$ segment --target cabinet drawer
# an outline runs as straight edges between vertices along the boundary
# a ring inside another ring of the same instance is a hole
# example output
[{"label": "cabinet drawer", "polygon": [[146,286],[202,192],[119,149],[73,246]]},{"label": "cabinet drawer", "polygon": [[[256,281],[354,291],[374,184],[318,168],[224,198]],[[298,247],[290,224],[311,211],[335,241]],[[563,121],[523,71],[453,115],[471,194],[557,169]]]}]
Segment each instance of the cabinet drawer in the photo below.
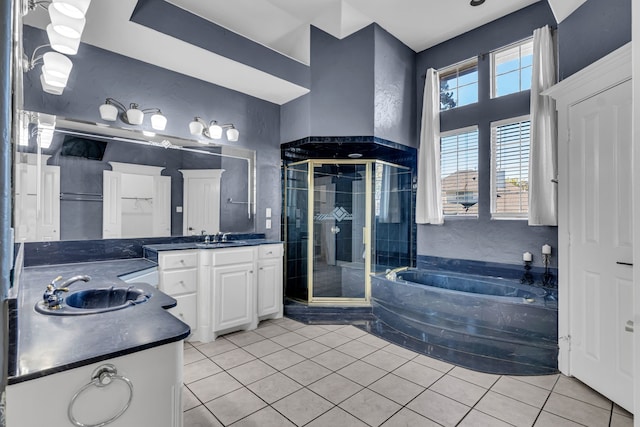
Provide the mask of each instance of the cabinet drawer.
[{"label": "cabinet drawer", "polygon": [[281,258],[283,255],[283,248],[282,244],[272,244],[268,245],[262,245],[258,247],[258,256],[260,259],[271,258]]},{"label": "cabinet drawer", "polygon": [[161,253],[159,257],[159,265],[162,270],[167,270],[171,269],[195,267],[197,266],[197,252],[193,251],[173,251],[175,252]]},{"label": "cabinet drawer", "polygon": [[163,272],[161,278],[160,289],[164,292],[172,296],[196,291],[197,285],[197,269],[193,268],[193,269],[167,271]]},{"label": "cabinet drawer", "polygon": [[217,249],[212,251],[212,265],[216,267],[220,266],[245,263],[252,263],[254,260],[254,254],[255,252],[253,247],[242,247],[244,248],[224,249]]},{"label": "cabinet drawer", "polygon": [[197,300],[195,294],[191,294],[189,295],[185,295],[174,297],[177,302],[176,306],[168,310],[172,314],[190,326],[192,334],[194,332],[197,326]]}]

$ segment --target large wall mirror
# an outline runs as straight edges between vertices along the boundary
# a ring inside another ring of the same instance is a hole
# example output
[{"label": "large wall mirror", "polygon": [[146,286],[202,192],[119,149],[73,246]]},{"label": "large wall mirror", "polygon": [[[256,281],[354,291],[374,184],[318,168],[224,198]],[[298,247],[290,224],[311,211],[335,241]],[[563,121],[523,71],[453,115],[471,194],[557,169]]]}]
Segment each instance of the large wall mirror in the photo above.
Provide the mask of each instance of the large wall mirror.
[{"label": "large wall mirror", "polygon": [[37,241],[156,237],[211,234],[218,232],[255,232],[256,168],[256,155],[254,151],[225,145],[203,144],[197,141],[73,120],[35,112],[20,113],[20,132],[15,154],[14,185],[14,224],[16,241]]}]

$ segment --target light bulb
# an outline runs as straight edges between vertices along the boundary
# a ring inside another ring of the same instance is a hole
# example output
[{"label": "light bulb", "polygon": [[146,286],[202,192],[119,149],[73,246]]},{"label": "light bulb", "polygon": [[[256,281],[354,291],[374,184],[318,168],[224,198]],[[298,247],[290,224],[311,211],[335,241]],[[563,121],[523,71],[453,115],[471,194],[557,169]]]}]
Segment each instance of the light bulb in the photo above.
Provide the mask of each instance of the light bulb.
[{"label": "light bulb", "polygon": [[153,129],[164,131],[167,123],[167,118],[160,112],[156,113],[151,116],[151,124]]},{"label": "light bulb", "polygon": [[197,136],[201,135],[204,129],[204,125],[200,122],[199,122],[196,117],[196,119],[195,119],[189,123],[189,130],[191,134],[192,135]]},{"label": "light bulb", "polygon": [[239,137],[239,131],[233,127],[227,129],[226,133],[227,139],[228,141],[233,142],[237,141]]},{"label": "light bulb", "polygon": [[213,139],[220,139],[222,135],[222,131],[223,131],[222,127],[215,122],[213,122],[209,127],[209,136]]},{"label": "light bulb", "polygon": [[54,7],[49,7],[49,14],[53,30],[66,37],[71,38],[80,38],[87,20],[84,17],[80,18],[74,18],[64,14]]},{"label": "light bulb", "polygon": [[99,109],[100,115],[102,119],[102,120],[109,121],[116,121],[118,113],[118,110],[114,105],[107,103],[103,104],[99,107]]},{"label": "light bulb", "polygon": [[129,124],[136,125],[140,125],[143,123],[144,117],[144,113],[140,110],[137,108],[133,107],[129,109],[128,109],[126,113],[127,119],[129,123]]},{"label": "light bulb", "polygon": [[84,18],[91,1],[92,0],[53,0],[51,6],[57,9],[61,13],[65,15],[75,19]]},{"label": "light bulb", "polygon": [[80,38],[67,37],[59,33],[53,29],[53,25],[49,24],[46,29],[50,44],[53,49],[61,53],[69,55],[75,55],[78,50],[80,42]]}]

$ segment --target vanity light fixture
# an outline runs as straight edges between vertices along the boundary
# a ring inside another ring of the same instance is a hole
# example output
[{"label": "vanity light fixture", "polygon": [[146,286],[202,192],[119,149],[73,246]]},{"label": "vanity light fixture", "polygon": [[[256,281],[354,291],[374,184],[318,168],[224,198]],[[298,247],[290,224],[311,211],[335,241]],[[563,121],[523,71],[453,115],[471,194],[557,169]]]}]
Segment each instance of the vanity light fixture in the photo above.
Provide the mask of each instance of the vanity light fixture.
[{"label": "vanity light fixture", "polygon": [[161,131],[165,129],[167,122],[167,118],[164,116],[159,108],[140,109],[138,104],[134,103],[131,103],[128,109],[120,102],[112,98],[107,98],[104,104],[102,104],[99,108],[101,119],[107,121],[116,121],[118,117],[125,123],[131,125],[141,125],[143,122],[145,114],[151,114],[151,125],[153,129]]},{"label": "vanity light fixture", "polygon": [[50,148],[52,142],[56,124],[56,116],[47,114],[40,113],[38,117],[37,138],[38,144],[42,149],[46,149]]},{"label": "vanity light fixture", "polygon": [[226,129],[226,136],[228,141],[233,142],[238,141],[239,136],[239,132],[233,124],[226,124],[220,125],[217,121],[213,120],[208,124],[201,118],[196,116],[189,124],[189,130],[192,135],[196,136],[203,135],[208,138],[217,140],[221,138],[224,129]]},{"label": "vanity light fixture", "polygon": [[[86,21],[85,15],[92,0],[23,0],[23,15],[39,7],[48,10],[51,22],[46,28],[50,44],[37,47],[34,51],[30,60],[24,59],[24,72],[32,70],[41,60],[43,64],[40,79],[44,92],[61,96],[67,83],[73,63],[62,54],[73,55],[77,53],[81,37]],[[50,47],[57,52],[48,52],[40,56],[36,56],[37,51],[44,47]]]}]

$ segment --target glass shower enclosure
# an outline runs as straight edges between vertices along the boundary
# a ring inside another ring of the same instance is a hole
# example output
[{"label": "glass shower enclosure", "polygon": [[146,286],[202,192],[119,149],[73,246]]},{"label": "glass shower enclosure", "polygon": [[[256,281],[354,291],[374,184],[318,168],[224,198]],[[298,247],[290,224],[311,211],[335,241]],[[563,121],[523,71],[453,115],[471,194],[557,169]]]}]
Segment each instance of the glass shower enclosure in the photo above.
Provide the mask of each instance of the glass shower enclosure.
[{"label": "glass shower enclosure", "polygon": [[382,272],[389,268],[410,265],[413,259],[413,229],[412,174],[409,168],[375,160],[308,160],[287,165],[285,171],[285,241],[286,245],[285,264],[285,297],[311,304],[350,305],[368,305],[370,300],[370,273]]}]

